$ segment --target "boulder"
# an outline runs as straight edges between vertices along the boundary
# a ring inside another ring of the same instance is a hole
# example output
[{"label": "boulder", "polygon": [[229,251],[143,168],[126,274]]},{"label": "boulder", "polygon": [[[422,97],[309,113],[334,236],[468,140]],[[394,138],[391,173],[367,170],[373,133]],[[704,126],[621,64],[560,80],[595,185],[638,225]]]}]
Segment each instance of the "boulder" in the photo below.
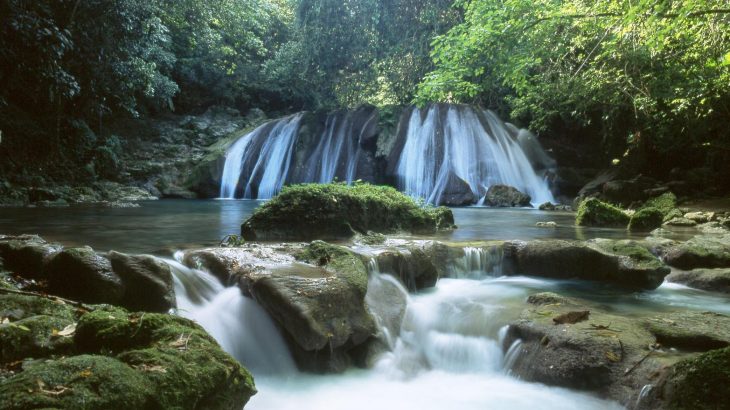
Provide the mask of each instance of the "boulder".
[{"label": "boulder", "polygon": [[613,227],[626,227],[630,219],[628,215],[620,209],[614,206],[594,198],[588,198],[579,204],[576,216],[576,224],[586,226]]},{"label": "boulder", "polygon": [[93,249],[89,247],[67,248],[57,254],[48,262],[46,269],[48,280],[48,289],[50,293],[72,299],[89,303],[100,303],[117,304],[121,302],[125,292],[125,287],[120,277],[113,272],[110,261],[106,258],[95,253]]},{"label": "boulder", "polygon": [[503,273],[507,275],[526,275],[565,279],[594,280],[633,290],[656,289],[671,270],[638,242],[625,240],[617,241],[603,239],[585,242],[557,240],[515,241],[507,242],[504,247],[504,256]]},{"label": "boulder", "polygon": [[730,295],[730,269],[696,269],[689,271],[676,271],[665,277],[669,282],[682,284],[690,287],[713,292],[725,293]]},{"label": "boulder", "polygon": [[61,251],[62,246],[55,244],[50,244],[37,235],[21,235],[17,236],[0,236],[0,256],[4,261],[4,268],[23,277],[35,279],[43,279],[45,276],[45,264],[56,254]]},{"label": "boulder", "polygon": [[726,388],[730,383],[730,346],[728,348],[713,350],[694,357],[683,360],[662,371],[658,379],[637,404],[636,410],[662,410],[666,409],[701,410],[713,410],[725,408],[730,401],[730,389]]},{"label": "boulder", "polygon": [[426,241],[424,242],[413,242],[398,248],[391,248],[377,254],[375,258],[380,272],[393,275],[410,291],[414,291],[435,286],[439,277],[445,275],[446,266],[442,263],[449,259],[449,249],[444,245],[437,242]]},{"label": "boulder", "polygon": [[715,220],[715,212],[705,212],[697,211],[695,212],[689,212],[684,214],[684,218],[694,221],[699,224],[709,222]]},{"label": "boulder", "polygon": [[320,372],[343,371],[358,359],[353,349],[371,340],[378,331],[365,303],[368,275],[362,260],[346,248],[315,241],[303,250],[298,256],[304,263],[295,264],[268,271],[250,274],[248,288],[253,297],[283,329],[299,367],[306,370]]},{"label": "boulder", "polygon": [[690,270],[698,268],[730,268],[730,235],[717,236],[711,235],[698,235],[683,243],[667,251],[664,260],[669,265],[684,270]]},{"label": "boulder", "polygon": [[531,197],[510,186],[504,185],[491,185],[487,191],[484,203],[486,205],[496,207],[531,207]]},{"label": "boulder", "polygon": [[434,208],[424,208],[415,203],[413,199],[390,187],[363,184],[347,185],[334,183],[332,184],[305,184],[285,187],[280,194],[257,209],[249,219],[244,222],[241,228],[242,236],[247,240],[261,240],[268,241],[283,240],[350,239],[358,233],[364,234],[370,231],[385,233],[400,231],[415,233],[433,233],[440,230],[454,229],[453,215],[450,209],[444,207]]},{"label": "boulder", "polygon": [[696,226],[697,222],[694,221],[683,217],[674,217],[664,222],[664,225],[672,226],[691,227]]},{"label": "boulder", "polygon": [[479,199],[467,182],[454,174],[450,174],[448,180],[439,200],[439,205],[456,206],[463,206],[475,204]]},{"label": "boulder", "polygon": [[107,254],[113,270],[121,279],[124,285],[125,292],[120,304],[126,308],[135,311],[165,312],[176,306],[172,273],[169,265],[150,255],[128,255],[112,251]]},{"label": "boulder", "polygon": [[655,336],[657,342],[664,346],[693,351],[705,351],[730,346],[730,317],[722,314],[710,312],[702,312],[687,311],[683,312],[672,312],[645,319],[646,328]]},{"label": "boulder", "polygon": [[676,213],[677,209],[677,197],[671,192],[665,192],[665,193],[650,199],[645,202],[642,206],[642,208],[655,208],[664,215],[664,221],[668,221],[668,220],[681,215]]},{"label": "boulder", "polygon": [[630,218],[628,229],[632,231],[650,231],[660,227],[662,225],[664,216],[657,208],[647,207],[648,208],[643,208],[634,213]]}]

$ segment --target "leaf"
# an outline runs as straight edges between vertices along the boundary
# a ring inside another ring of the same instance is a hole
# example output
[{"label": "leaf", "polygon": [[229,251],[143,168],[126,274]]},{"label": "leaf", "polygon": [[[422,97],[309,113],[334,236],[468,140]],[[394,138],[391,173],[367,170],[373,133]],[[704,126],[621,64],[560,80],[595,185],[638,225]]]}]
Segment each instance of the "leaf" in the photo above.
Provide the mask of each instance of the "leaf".
[{"label": "leaf", "polygon": [[616,363],[614,362],[619,362],[621,359],[618,355],[611,351],[606,351],[605,354],[606,358],[610,361]]},{"label": "leaf", "polygon": [[58,333],[54,335],[56,336],[61,337],[72,337],[76,330],[76,323],[74,323],[67,326],[62,330],[57,332]]},{"label": "leaf", "polygon": [[80,377],[86,378],[90,377],[93,374],[91,370],[90,369],[86,369],[82,371],[79,374]]},{"label": "leaf", "polygon": [[0,320],[0,324],[8,324],[10,323],[9,318],[5,317],[7,318],[2,318],[2,320]]},{"label": "leaf", "polygon": [[164,367],[159,365],[155,365],[141,364],[142,365],[134,366],[134,367],[139,370],[147,372],[154,372],[165,373],[167,372],[165,368]]}]

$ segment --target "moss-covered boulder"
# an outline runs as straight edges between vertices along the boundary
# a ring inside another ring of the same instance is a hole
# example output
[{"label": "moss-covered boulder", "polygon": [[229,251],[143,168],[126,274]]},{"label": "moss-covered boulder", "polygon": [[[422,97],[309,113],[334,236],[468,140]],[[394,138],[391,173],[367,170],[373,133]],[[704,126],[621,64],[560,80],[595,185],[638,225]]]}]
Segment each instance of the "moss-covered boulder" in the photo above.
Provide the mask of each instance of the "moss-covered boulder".
[{"label": "moss-covered boulder", "polygon": [[268,241],[285,240],[343,239],[351,238],[358,233],[365,234],[369,231],[384,233],[403,231],[419,234],[454,228],[453,213],[447,208],[421,207],[411,198],[390,187],[361,184],[349,185],[334,183],[332,184],[308,184],[285,187],[280,194],[256,210],[250,218],[243,223],[241,230],[243,237],[247,240],[264,240]]},{"label": "moss-covered boulder", "polygon": [[297,255],[301,262],[270,269],[266,272],[250,273],[248,286],[251,294],[257,301],[283,329],[300,368],[315,371],[343,371],[356,359],[354,349],[366,342],[377,333],[374,321],[366,307],[365,300],[368,279],[366,267],[358,256],[346,248],[315,241]]},{"label": "moss-covered boulder", "polygon": [[629,222],[628,229],[632,231],[650,231],[661,226],[664,221],[664,216],[661,211],[656,208],[648,207],[639,210],[632,215]]},{"label": "moss-covered boulder", "polygon": [[730,390],[726,387],[730,385],[730,347],[722,349],[713,350],[693,358],[685,359],[664,371],[647,396],[638,402],[637,409],[646,410],[650,409],[685,410],[714,410],[727,408],[730,401]]},{"label": "moss-covered boulder", "polygon": [[698,268],[730,268],[730,235],[699,235],[668,250],[664,258],[665,262],[669,265],[684,270],[690,270]]},{"label": "moss-covered boulder", "polygon": [[677,271],[670,274],[666,279],[670,282],[682,284],[690,287],[713,292],[725,293],[730,295],[730,269],[696,269],[689,271]]},{"label": "moss-covered boulder", "polygon": [[592,280],[611,284],[631,290],[656,289],[671,270],[640,244],[634,241],[618,241],[602,239],[585,242],[554,240],[539,240],[527,242],[512,241],[505,244],[504,251],[503,273],[507,275],[529,275],[563,279]]},{"label": "moss-covered boulder", "polygon": [[576,216],[576,224],[584,226],[615,227],[626,227],[630,219],[628,215],[622,210],[610,204],[601,201],[595,198],[589,198],[580,203]]},{"label": "moss-covered boulder", "polygon": [[110,261],[97,253],[89,246],[77,248],[67,248],[53,257],[48,263],[46,268],[49,284],[49,293],[72,299],[90,303],[105,303],[116,304],[120,302],[125,292],[125,287],[120,277],[113,272]]},{"label": "moss-covered boulder", "polygon": [[150,313],[130,313],[123,309],[104,305],[87,305],[83,309],[53,298],[0,294],[0,314],[3,318],[0,328],[0,409],[54,408],[73,409],[107,409],[120,407],[146,409],[241,409],[255,391],[251,375],[229,355],[199,326],[192,321],[171,315]]}]

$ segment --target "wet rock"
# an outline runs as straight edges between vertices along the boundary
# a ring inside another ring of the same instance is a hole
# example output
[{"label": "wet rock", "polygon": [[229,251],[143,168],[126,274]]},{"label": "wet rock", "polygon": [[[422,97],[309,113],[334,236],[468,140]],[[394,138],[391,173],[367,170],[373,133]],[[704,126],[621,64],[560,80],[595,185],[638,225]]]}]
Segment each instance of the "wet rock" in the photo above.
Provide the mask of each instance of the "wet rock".
[{"label": "wet rock", "polygon": [[697,222],[699,224],[709,222],[715,220],[715,212],[705,212],[697,211],[695,212],[691,212],[684,214],[684,218]]},{"label": "wet rock", "polygon": [[673,218],[668,220],[664,222],[664,225],[673,226],[688,227],[692,227],[697,225],[697,223],[696,222],[683,217],[675,217]]},{"label": "wet rock", "polygon": [[453,215],[450,209],[444,207],[434,208],[421,208],[412,199],[390,187],[359,184],[351,186],[334,183],[332,184],[306,184],[285,187],[279,195],[257,209],[251,217],[243,223],[241,228],[242,236],[247,240],[271,241],[286,240],[349,239],[357,234],[371,231],[383,233],[402,231],[417,233],[431,233],[441,230],[453,229]]},{"label": "wet rock", "polygon": [[647,207],[639,210],[632,215],[629,222],[628,229],[632,231],[650,231],[659,227],[662,226],[664,215],[657,208]]},{"label": "wet rock", "polygon": [[682,216],[681,212],[678,212],[677,205],[677,197],[671,192],[666,192],[658,196],[648,200],[642,205],[642,209],[653,208],[661,212],[664,217],[664,221],[667,221],[675,217]]},{"label": "wet rock", "polygon": [[710,222],[702,223],[696,226],[697,229],[704,234],[730,234],[730,232],[726,226],[719,222],[714,221]]},{"label": "wet rock", "polygon": [[4,261],[4,268],[27,278],[37,279],[41,279],[45,278],[45,264],[56,254],[61,251],[62,247],[56,244],[50,244],[40,237],[36,235],[22,235],[18,236],[0,236],[0,256]]},{"label": "wet rock", "polygon": [[703,235],[699,235],[667,251],[664,259],[667,264],[674,267],[685,270],[690,270],[698,268],[721,268],[730,267],[730,235],[717,236]]},{"label": "wet rock", "polygon": [[[381,272],[393,275],[410,291],[414,291],[435,286],[440,274],[437,266],[439,257],[444,258],[448,258],[448,249],[443,245],[439,243],[431,242],[420,243],[416,242],[399,249],[393,248],[380,253],[376,257],[376,261]],[[441,270],[441,275],[443,275],[444,270]]]},{"label": "wet rock", "polygon": [[684,409],[701,410],[714,410],[728,407],[726,403],[730,403],[730,390],[723,387],[730,385],[730,348],[724,348],[708,352],[692,358],[686,359],[662,371],[659,378],[648,392],[648,394],[639,401],[635,409],[644,410]]},{"label": "wet rock", "polygon": [[439,205],[456,206],[462,206],[474,204],[478,201],[478,198],[472,190],[468,183],[454,174],[451,174],[448,178],[446,185],[439,201]]},{"label": "wet rock", "polygon": [[364,303],[367,289],[367,271],[361,259],[345,248],[315,241],[299,254],[299,258],[310,264],[296,264],[275,269],[268,272],[250,275],[250,293],[283,329],[300,368],[317,372],[343,371],[356,359],[351,354],[354,348],[370,340],[377,332],[374,321]]},{"label": "wet rock", "polygon": [[576,216],[576,225],[610,227],[626,227],[630,220],[629,216],[620,209],[607,203],[601,201],[595,198],[589,198],[579,204]]},{"label": "wet rock", "polygon": [[504,185],[491,185],[487,191],[484,203],[489,206],[498,207],[530,207],[531,197],[510,186]]},{"label": "wet rock", "polygon": [[682,284],[690,287],[708,291],[730,294],[730,269],[696,269],[689,271],[677,271],[670,274],[666,278],[669,282]]},{"label": "wet rock", "polygon": [[537,222],[535,226],[537,227],[550,228],[555,228],[557,227],[557,223],[553,221],[542,222],[541,220],[541,222]]},{"label": "wet rock", "polygon": [[48,280],[48,288],[50,293],[71,299],[91,303],[101,303],[118,304],[123,298],[125,291],[124,283],[113,271],[110,261],[94,252],[89,246],[80,248],[67,248],[54,256],[48,263],[46,269]]},{"label": "wet rock", "polygon": [[585,243],[559,240],[537,240],[528,242],[515,241],[507,242],[504,249],[505,259],[502,273],[509,275],[528,275],[564,279],[594,280],[630,289],[656,289],[671,270],[639,243],[632,241],[594,240]]},{"label": "wet rock", "polygon": [[730,346],[730,317],[721,314],[710,312],[689,312],[674,312],[647,319],[646,324],[649,331],[656,337],[656,341],[664,346],[696,351],[703,351]]},{"label": "wet rock", "polygon": [[121,279],[124,285],[125,291],[120,303],[125,308],[135,311],[165,312],[176,306],[172,274],[169,265],[152,256],[146,255],[128,255],[112,251],[107,254],[113,270]]}]

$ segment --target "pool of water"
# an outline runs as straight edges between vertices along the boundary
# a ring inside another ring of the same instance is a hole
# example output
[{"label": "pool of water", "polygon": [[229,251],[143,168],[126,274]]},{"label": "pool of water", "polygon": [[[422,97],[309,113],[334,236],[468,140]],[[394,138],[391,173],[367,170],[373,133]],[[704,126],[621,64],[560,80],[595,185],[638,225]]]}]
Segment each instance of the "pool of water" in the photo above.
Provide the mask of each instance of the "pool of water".
[{"label": "pool of water", "polygon": [[[226,235],[239,233],[241,224],[263,201],[237,200],[161,200],[142,202],[140,208],[109,208],[90,206],[63,208],[0,208],[0,234],[34,233],[69,246],[88,245],[100,251],[115,250],[126,252],[142,252],[169,256],[174,250],[216,245]],[[569,212],[547,212],[530,209],[519,209],[467,207],[453,209],[457,230],[436,234],[435,239],[457,241],[511,239],[559,238],[564,239],[617,238],[641,238],[646,234],[632,234],[623,229],[577,227],[574,223],[574,214]],[[536,222],[552,221],[558,223],[556,228],[536,228]],[[674,236],[683,236],[682,231]]]}]

